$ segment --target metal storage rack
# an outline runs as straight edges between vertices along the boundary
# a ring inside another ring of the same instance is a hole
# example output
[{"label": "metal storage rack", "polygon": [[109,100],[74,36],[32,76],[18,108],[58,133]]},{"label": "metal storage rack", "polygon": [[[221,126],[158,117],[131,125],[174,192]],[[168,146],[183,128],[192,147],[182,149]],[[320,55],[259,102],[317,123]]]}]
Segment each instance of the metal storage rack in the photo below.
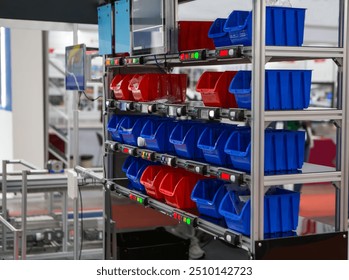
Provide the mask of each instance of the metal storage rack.
[{"label": "metal storage rack", "polygon": [[[119,143],[109,140],[105,128],[105,178],[107,178],[106,197],[106,227],[105,258],[112,258],[111,241],[110,193],[114,191],[137,201],[145,206],[150,207],[173,217],[180,215],[190,224],[227,242],[248,249],[253,259],[347,259],[348,213],[349,152],[348,148],[349,130],[348,114],[349,110],[349,101],[347,97],[349,81],[346,77],[349,65],[348,56],[348,24],[349,0],[339,0],[339,40],[337,48],[319,47],[283,47],[265,46],[265,38],[266,6],[265,1],[253,0],[253,47],[229,47],[234,56],[223,60],[215,51],[197,50],[203,54],[204,59],[198,61],[182,62],[179,55],[131,57],[126,58],[111,56],[105,56],[106,71],[104,96],[105,106],[104,128],[110,113],[116,111],[120,113],[155,114],[176,117],[189,116],[194,119],[215,120],[224,120],[232,122],[246,122],[252,127],[252,165],[250,174],[230,169],[212,166],[208,164],[181,159],[177,157]],[[149,197],[123,187],[121,178],[115,180],[115,167],[117,163],[115,159],[115,151],[172,166],[186,169],[192,172],[224,178],[236,183],[249,186],[251,190],[251,236],[247,237],[228,229],[218,226],[189,213],[176,209]],[[188,104],[174,105],[151,102],[112,101],[108,88],[111,80],[115,74],[132,73],[159,72],[159,63],[168,69],[173,67],[235,64],[252,62],[252,85],[253,91],[252,110],[230,109],[192,106]],[[336,196],[335,232],[327,234],[268,239],[264,239],[264,193],[268,187],[276,185],[318,182],[330,182],[334,185]],[[317,59],[320,58],[333,59],[338,66],[338,106],[334,109],[309,109],[301,111],[264,111],[264,103],[265,64],[274,61],[301,60]],[[288,120],[331,120],[337,126],[337,149],[336,168],[328,167],[305,163],[300,174],[264,175],[264,130],[269,122]]]}]

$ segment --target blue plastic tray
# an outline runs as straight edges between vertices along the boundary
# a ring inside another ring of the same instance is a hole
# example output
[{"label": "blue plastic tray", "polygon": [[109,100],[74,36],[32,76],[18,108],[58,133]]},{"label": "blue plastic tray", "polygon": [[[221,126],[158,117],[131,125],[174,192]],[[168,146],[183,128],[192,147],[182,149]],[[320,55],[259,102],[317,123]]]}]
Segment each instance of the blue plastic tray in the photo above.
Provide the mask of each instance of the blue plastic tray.
[{"label": "blue plastic tray", "polygon": [[[302,168],[304,160],[305,131],[294,131],[269,129],[265,131],[265,173],[281,173],[291,171],[295,171],[298,169]],[[251,168],[251,129],[247,127],[240,128],[237,128],[235,132],[232,133],[227,142],[224,151],[229,154],[232,162],[233,168],[244,171],[250,172]]]},{"label": "blue plastic tray", "polygon": [[127,173],[127,170],[132,163],[133,163],[136,158],[132,157],[133,156],[128,156],[124,162],[122,167],[122,171],[125,173]]},{"label": "blue plastic tray", "polygon": [[145,117],[130,117],[128,116],[123,118],[118,127],[118,131],[122,138],[123,143],[129,144],[130,145],[137,146],[137,140],[145,123],[145,122],[149,120],[149,118]]},{"label": "blue plastic tray", "polygon": [[[300,8],[278,7],[266,7],[266,45],[273,46],[302,46],[304,37],[305,9]],[[225,22],[224,31],[229,33],[229,37],[231,41],[230,45],[237,45],[252,46],[252,12],[242,11],[233,11]]]},{"label": "blue plastic tray", "polygon": [[119,142],[119,143],[123,143],[123,141],[121,136],[119,133],[118,128],[120,124],[123,119],[123,116],[116,115],[112,115],[107,125],[107,129],[110,133],[113,140]]},{"label": "blue plastic tray", "polygon": [[227,191],[224,185],[228,183],[222,180],[214,179],[207,179],[198,181],[193,190],[191,194],[191,199],[196,202],[198,210],[200,214],[219,219],[223,216],[218,212],[220,203]]},{"label": "blue plastic tray", "polygon": [[171,133],[169,140],[174,146],[175,151],[178,156],[189,159],[201,160],[204,158],[201,149],[198,148],[196,144],[201,134],[204,130],[206,126],[205,124],[189,121],[183,121],[178,123]]},{"label": "blue plastic tray", "polygon": [[[265,70],[265,110],[299,110],[307,108],[310,102],[311,82],[312,70]],[[239,107],[240,108],[251,109],[251,102],[252,96],[251,85],[252,71],[239,71],[233,79],[229,88],[230,93],[234,94]]]},{"label": "blue plastic tray", "polygon": [[[300,193],[278,188],[271,188],[266,194],[264,198],[264,233],[267,234],[274,233],[289,232],[297,229],[298,221],[300,198]],[[229,228],[248,236],[250,235],[251,207],[249,198],[246,202],[240,197],[248,198],[250,192],[246,191],[235,192],[237,191],[229,191],[224,197],[219,208],[219,213],[224,217]]]},{"label": "blue plastic tray", "polygon": [[145,123],[140,135],[141,137],[145,139],[145,144],[148,149],[163,153],[174,153],[174,146],[170,143],[169,138],[174,128],[178,123],[170,119],[150,119]]},{"label": "blue plastic tray", "polygon": [[126,174],[127,178],[129,179],[133,189],[134,189],[143,193],[146,193],[145,190],[144,186],[140,183],[140,179],[144,171],[148,166],[154,164],[152,163],[144,160],[140,158],[134,158],[133,162],[131,163],[127,169]]},{"label": "blue plastic tray", "polygon": [[227,19],[223,18],[217,18],[210,27],[208,35],[209,38],[213,39],[215,47],[227,46],[231,45],[231,43],[228,32],[227,32],[223,30],[225,23]]},{"label": "blue plastic tray", "polygon": [[210,163],[222,166],[231,166],[231,162],[229,156],[224,152],[224,148],[227,141],[232,132],[235,130],[236,126],[230,125],[219,124],[217,125],[211,125],[206,128],[202,133],[199,138],[197,143],[197,147],[202,150],[205,160]]}]

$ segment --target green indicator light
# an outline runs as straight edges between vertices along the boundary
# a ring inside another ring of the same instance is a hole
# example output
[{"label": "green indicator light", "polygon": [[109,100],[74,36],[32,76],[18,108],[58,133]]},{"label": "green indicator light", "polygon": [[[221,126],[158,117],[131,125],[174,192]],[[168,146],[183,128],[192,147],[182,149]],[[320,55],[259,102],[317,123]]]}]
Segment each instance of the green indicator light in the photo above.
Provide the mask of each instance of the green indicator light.
[{"label": "green indicator light", "polygon": [[199,59],[199,52],[195,52],[194,56],[196,58],[194,59]]},{"label": "green indicator light", "polygon": [[114,65],[114,60],[110,60],[111,65]]},{"label": "green indicator light", "polygon": [[140,203],[143,203],[143,199],[141,197],[139,200]]},{"label": "green indicator light", "polygon": [[188,218],[187,218],[186,222],[189,226],[191,224],[191,220]]}]

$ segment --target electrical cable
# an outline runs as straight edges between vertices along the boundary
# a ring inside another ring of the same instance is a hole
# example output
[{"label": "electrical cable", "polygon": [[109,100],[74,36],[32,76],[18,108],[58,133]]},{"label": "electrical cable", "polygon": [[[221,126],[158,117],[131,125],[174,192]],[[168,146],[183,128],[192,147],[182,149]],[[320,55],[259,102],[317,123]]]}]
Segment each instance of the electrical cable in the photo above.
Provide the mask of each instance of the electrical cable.
[{"label": "electrical cable", "polygon": [[87,99],[92,102],[93,102],[103,97],[104,96],[100,95],[95,98],[91,98],[84,92],[86,91],[79,91],[80,94],[83,93],[86,99]]},{"label": "electrical cable", "polygon": [[158,68],[165,73],[166,73],[168,72],[164,69],[166,68],[161,67],[161,66],[158,61],[156,55],[154,55],[155,62]]}]

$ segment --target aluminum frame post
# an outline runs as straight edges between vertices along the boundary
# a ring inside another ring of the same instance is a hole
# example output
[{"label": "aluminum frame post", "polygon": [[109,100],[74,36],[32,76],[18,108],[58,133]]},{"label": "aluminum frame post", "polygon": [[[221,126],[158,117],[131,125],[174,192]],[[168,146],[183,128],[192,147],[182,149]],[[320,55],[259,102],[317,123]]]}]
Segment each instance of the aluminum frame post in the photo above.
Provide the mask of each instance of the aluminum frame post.
[{"label": "aluminum frame post", "polygon": [[12,234],[14,234],[14,252],[13,254],[14,260],[19,260],[19,240],[20,236],[19,238],[20,232],[18,231],[16,231]]},{"label": "aluminum frame post", "polygon": [[[7,219],[7,196],[6,198],[7,192],[7,162],[8,161],[4,160],[2,162],[2,216],[6,221]],[[7,229],[4,224],[2,227],[2,234],[3,238],[2,243],[2,251],[5,252],[7,247],[6,241],[7,237]]]},{"label": "aluminum frame post", "polygon": [[252,253],[255,254],[255,241],[264,239],[264,148],[265,144],[264,133],[264,122],[265,112],[264,108],[265,103],[264,99],[265,69],[265,43],[266,9],[265,0],[253,0],[253,29],[252,52],[252,123],[251,121],[252,127],[251,129],[252,133],[251,139],[252,141],[251,172],[251,239]]},{"label": "aluminum frame post", "polygon": [[67,218],[68,212],[68,200],[67,193],[65,190],[62,194],[63,198],[62,211],[62,225],[63,235],[62,246],[62,250],[63,252],[67,252],[68,250],[68,236],[69,238],[68,229],[68,216]]},{"label": "aluminum frame post", "polygon": [[27,239],[26,235],[27,225],[27,187],[28,171],[23,169],[22,174],[22,202],[21,209],[22,229],[22,233],[21,242],[22,240],[21,252],[22,260],[26,259]]},{"label": "aluminum frame post", "polygon": [[349,53],[348,46],[348,23],[349,7],[348,0],[340,0],[339,44],[344,50],[342,72],[340,73],[342,85],[338,98],[342,101],[339,105],[341,110],[343,107],[343,112],[341,130],[341,144],[337,146],[337,157],[340,153],[340,168],[342,177],[340,191],[339,189],[340,196],[337,200],[336,207],[340,217],[335,220],[339,221],[339,231],[348,231],[348,192],[349,176],[348,172],[349,168],[349,147],[348,143],[349,135],[349,123],[348,119],[349,115],[349,100],[347,96],[347,92],[349,88],[349,82],[347,77],[349,68],[349,62],[348,57]]},{"label": "aluminum frame post", "polygon": [[78,197],[73,199],[73,203],[74,219],[74,260],[78,260],[79,258],[79,219],[79,206]]}]

